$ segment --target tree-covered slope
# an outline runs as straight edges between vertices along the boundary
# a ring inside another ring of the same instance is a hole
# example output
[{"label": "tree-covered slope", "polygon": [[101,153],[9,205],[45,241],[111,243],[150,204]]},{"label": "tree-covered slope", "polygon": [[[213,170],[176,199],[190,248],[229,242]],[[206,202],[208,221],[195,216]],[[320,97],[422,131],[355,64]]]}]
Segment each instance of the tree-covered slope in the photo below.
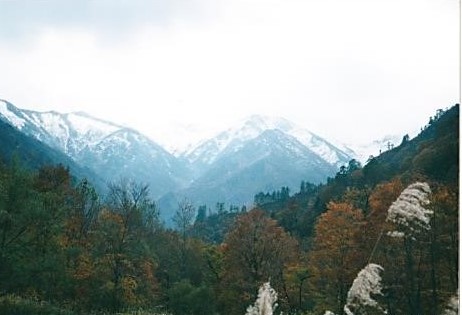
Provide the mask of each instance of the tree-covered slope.
[{"label": "tree-covered slope", "polygon": [[410,141],[406,135],[401,145],[374,158],[364,167],[364,175],[369,183],[374,183],[381,180],[385,180],[399,174],[410,176],[420,174],[431,179],[448,181],[452,181],[456,180],[458,175],[459,153],[459,105],[457,104],[446,111],[438,111],[434,116],[430,118],[430,122],[424,127],[419,135]]}]

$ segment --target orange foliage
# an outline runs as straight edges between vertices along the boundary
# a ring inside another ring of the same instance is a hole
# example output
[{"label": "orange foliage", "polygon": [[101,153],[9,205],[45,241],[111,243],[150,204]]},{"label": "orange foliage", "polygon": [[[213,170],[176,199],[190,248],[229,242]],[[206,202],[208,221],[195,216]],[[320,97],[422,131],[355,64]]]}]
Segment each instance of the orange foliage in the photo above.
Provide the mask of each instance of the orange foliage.
[{"label": "orange foliage", "polygon": [[314,247],[310,255],[310,262],[309,266],[312,277],[310,281],[313,286],[324,292],[329,296],[331,300],[322,302],[320,308],[328,308],[341,310],[345,302],[348,289],[357,272],[363,265],[365,259],[359,249],[358,242],[358,236],[363,226],[363,219],[362,212],[347,203],[338,203],[330,202],[325,213],[321,215],[315,229],[316,233],[314,243]]}]

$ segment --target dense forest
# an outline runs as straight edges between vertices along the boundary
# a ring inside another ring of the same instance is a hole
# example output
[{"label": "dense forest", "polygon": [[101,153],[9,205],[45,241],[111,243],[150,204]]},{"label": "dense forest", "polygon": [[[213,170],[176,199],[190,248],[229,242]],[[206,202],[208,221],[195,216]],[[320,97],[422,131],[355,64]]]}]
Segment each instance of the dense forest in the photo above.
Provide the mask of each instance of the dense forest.
[{"label": "dense forest", "polygon": [[[243,315],[256,298],[260,286],[269,280],[278,295],[277,314],[319,314],[351,312],[355,314],[442,314],[451,298],[459,291],[459,104],[449,109],[437,112],[415,139],[404,136],[401,145],[368,160],[364,166],[353,159],[324,184],[316,185],[302,181],[298,192],[292,194],[286,186],[277,191],[257,193],[253,209],[232,206],[228,209],[218,203],[212,212],[206,205],[196,208],[192,199],[180,202],[174,218],[175,229],[166,228],[158,217],[161,210],[150,197],[149,187],[134,180],[122,180],[108,185],[107,193],[100,195],[87,180],[76,180],[65,166],[59,165],[43,166],[36,171],[22,167],[20,158],[0,165],[0,314],[155,314],[200,315],[210,314]],[[349,290],[358,275],[368,264],[379,265],[383,289],[373,297],[376,303],[354,304]],[[398,202],[404,202],[418,214],[407,221],[393,215]]]}]

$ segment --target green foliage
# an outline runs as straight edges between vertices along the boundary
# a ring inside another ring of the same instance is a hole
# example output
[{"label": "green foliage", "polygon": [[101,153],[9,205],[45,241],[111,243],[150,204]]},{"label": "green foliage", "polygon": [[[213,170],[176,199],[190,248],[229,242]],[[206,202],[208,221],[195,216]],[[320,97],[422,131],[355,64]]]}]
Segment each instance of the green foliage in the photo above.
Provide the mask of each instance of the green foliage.
[{"label": "green foliage", "polygon": [[212,289],[204,286],[196,287],[192,285],[187,280],[183,280],[174,284],[172,288],[168,291],[169,303],[169,308],[174,315],[194,315],[213,314],[215,311],[215,306],[213,302],[215,299],[214,293]]},{"label": "green foliage", "polygon": [[199,239],[207,243],[212,244],[218,244],[222,243],[226,235],[229,231],[236,218],[241,214],[237,212],[231,212],[223,211],[214,213],[208,216],[204,219],[195,222],[191,230],[191,236]]}]

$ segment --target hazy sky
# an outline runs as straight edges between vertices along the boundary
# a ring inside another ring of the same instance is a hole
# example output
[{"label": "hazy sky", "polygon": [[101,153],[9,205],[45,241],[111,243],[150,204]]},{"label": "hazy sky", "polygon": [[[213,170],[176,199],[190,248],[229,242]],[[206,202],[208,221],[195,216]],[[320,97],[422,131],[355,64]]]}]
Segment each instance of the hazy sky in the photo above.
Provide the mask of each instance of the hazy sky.
[{"label": "hazy sky", "polygon": [[176,138],[179,145],[190,139],[185,133],[172,134],[179,127],[193,128],[190,137],[193,141],[198,135],[212,132],[254,113],[285,117],[326,138],[346,142],[363,142],[391,134],[403,134],[420,128],[437,109],[451,106],[459,101],[459,0],[161,0],[0,0],[0,96],[21,108],[67,112],[82,110],[98,117],[132,126],[162,142]]}]

